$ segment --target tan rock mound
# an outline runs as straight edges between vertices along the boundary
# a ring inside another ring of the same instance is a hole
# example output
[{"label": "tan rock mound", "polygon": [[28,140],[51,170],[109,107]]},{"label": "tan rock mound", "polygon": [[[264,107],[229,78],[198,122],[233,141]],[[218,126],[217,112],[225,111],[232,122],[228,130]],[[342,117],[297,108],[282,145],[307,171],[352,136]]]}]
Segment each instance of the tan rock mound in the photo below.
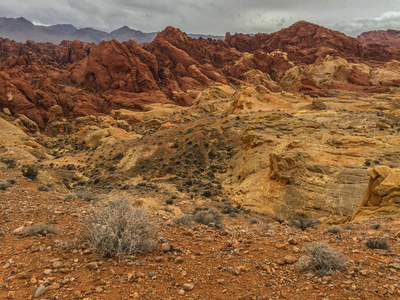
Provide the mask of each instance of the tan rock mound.
[{"label": "tan rock mound", "polygon": [[374,216],[398,214],[400,213],[400,169],[392,169],[387,166],[377,166],[367,170],[370,178],[366,191],[357,210],[353,215],[351,220],[355,220],[359,221],[363,219],[367,219]]}]

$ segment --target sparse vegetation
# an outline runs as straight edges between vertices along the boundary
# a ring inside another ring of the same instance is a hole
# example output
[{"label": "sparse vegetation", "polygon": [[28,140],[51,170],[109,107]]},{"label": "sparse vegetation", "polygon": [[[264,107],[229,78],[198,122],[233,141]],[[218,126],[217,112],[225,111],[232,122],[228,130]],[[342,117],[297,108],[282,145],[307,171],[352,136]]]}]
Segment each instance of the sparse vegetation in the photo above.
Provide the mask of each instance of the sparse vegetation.
[{"label": "sparse vegetation", "polygon": [[390,247],[386,240],[377,238],[371,238],[370,240],[369,238],[365,244],[366,246],[367,247],[371,249],[380,249],[388,251],[390,251]]},{"label": "sparse vegetation", "polygon": [[341,270],[346,268],[346,259],[341,253],[337,252],[326,244],[322,242],[318,242],[320,243],[315,243],[310,247],[305,250],[312,256],[302,256],[296,264],[297,267],[303,271],[308,270],[314,270],[318,275],[323,276],[330,274],[334,271]]},{"label": "sparse vegetation", "polygon": [[22,169],[22,174],[23,176],[33,180],[35,180],[39,172],[34,166],[27,166],[27,167]]},{"label": "sparse vegetation", "polygon": [[166,205],[172,205],[173,203],[173,199],[171,198],[169,199],[168,199],[164,202],[166,202]]},{"label": "sparse vegetation", "polygon": [[5,190],[11,186],[11,184],[5,180],[0,180],[0,190]]},{"label": "sparse vegetation", "polygon": [[341,232],[341,228],[338,226],[334,225],[330,227],[327,231],[328,233],[335,234],[339,234],[337,233]]},{"label": "sparse vegetation", "polygon": [[97,254],[101,257],[120,257],[124,255],[128,255],[136,252],[143,253],[151,251],[155,247],[155,242],[153,236],[156,226],[154,222],[149,218],[145,208],[134,208],[128,199],[122,198],[117,198],[104,204],[93,207],[91,216],[82,221],[86,228],[86,233],[84,236],[84,240],[89,247]]},{"label": "sparse vegetation", "polygon": [[239,209],[232,206],[232,205],[229,204],[223,207],[221,212],[224,214],[228,214],[235,213],[235,214],[239,212]]},{"label": "sparse vegetation", "polygon": [[286,221],[285,220],[277,216],[273,216],[272,219],[280,224],[282,224]]},{"label": "sparse vegetation", "polygon": [[68,201],[75,200],[77,199],[77,195],[74,193],[69,193],[65,196],[64,200]]},{"label": "sparse vegetation", "polygon": [[15,178],[10,178],[5,180],[12,185],[16,184],[17,183],[17,179]]},{"label": "sparse vegetation", "polygon": [[381,228],[381,224],[378,223],[376,224],[371,225],[371,229],[377,230]]},{"label": "sparse vegetation", "polygon": [[100,199],[100,195],[91,191],[87,189],[77,189],[75,192],[77,197],[81,199],[81,200],[88,201],[99,201]]},{"label": "sparse vegetation", "polygon": [[222,221],[222,217],[218,212],[217,210],[213,208],[209,209],[205,208],[196,208],[194,213],[192,214],[187,214],[176,217],[172,221],[177,224],[188,225],[192,224],[194,222],[209,226],[214,226],[217,228],[222,228],[223,224]]},{"label": "sparse vegetation", "polygon": [[258,224],[261,222],[257,219],[253,218],[249,220],[249,223],[252,224]]},{"label": "sparse vegetation", "polygon": [[45,185],[42,185],[38,187],[38,191],[40,191],[49,192],[50,190],[50,188],[49,187]]},{"label": "sparse vegetation", "polygon": [[27,234],[29,236],[38,235],[42,235],[44,236],[48,234],[55,234],[57,233],[57,229],[55,227],[47,225],[47,224],[41,222],[34,225],[26,227],[23,232]]},{"label": "sparse vegetation", "polygon": [[185,215],[181,215],[174,218],[172,220],[175,224],[179,224],[187,226],[193,223],[194,220],[193,219],[192,215],[188,214],[183,214]]},{"label": "sparse vegetation", "polygon": [[215,227],[220,228],[222,227],[222,217],[218,212],[218,211],[212,208],[210,209],[201,211],[197,211],[193,216],[194,221],[208,226],[214,225]]},{"label": "sparse vegetation", "polygon": [[301,229],[303,231],[304,231],[308,228],[313,227],[311,228],[315,228],[318,223],[319,225],[319,221],[314,219],[303,217],[302,216],[290,221],[291,226]]}]

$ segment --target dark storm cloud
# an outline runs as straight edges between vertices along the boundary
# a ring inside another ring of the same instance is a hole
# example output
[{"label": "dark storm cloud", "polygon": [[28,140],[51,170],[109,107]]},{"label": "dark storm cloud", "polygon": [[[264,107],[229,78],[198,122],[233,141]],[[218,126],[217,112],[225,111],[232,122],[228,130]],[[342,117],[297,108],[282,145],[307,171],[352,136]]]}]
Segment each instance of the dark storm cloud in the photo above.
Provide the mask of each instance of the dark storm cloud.
[{"label": "dark storm cloud", "polygon": [[334,1],[312,0],[205,0],[136,0],[116,0],[112,1],[100,0],[69,0],[65,1],[45,0],[14,0],[0,3],[0,14],[5,17],[17,17],[22,16],[37,23],[44,24],[70,23],[79,27],[92,27],[108,31],[127,25],[132,28],[147,31],[156,31],[161,30],[170,25],[178,27],[187,32],[200,33],[223,34],[228,31],[233,32],[255,33],[260,32],[272,32],[290,25],[299,20],[305,20],[334,29],[344,31],[348,34],[356,35],[362,31],[372,30],[378,27],[384,29],[390,28],[399,29],[400,0],[344,0]]}]

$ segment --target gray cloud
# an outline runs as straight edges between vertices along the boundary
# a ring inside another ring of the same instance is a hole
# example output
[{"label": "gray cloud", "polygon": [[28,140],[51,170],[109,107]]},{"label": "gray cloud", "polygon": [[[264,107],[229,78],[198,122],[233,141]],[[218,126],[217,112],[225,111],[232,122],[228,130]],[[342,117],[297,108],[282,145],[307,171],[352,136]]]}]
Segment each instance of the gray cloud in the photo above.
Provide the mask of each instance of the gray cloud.
[{"label": "gray cloud", "polygon": [[378,30],[395,29],[400,30],[400,11],[390,11],[385,13],[378,17],[369,19],[357,19],[346,21],[341,22],[336,24],[335,27],[340,31],[352,36],[357,36],[359,33],[374,30]]},{"label": "gray cloud", "polygon": [[222,35],[229,31],[234,32],[252,33],[263,32],[274,32],[299,20],[305,20],[355,36],[363,31],[392,28],[400,30],[400,0],[342,0],[338,1],[328,0],[247,0],[138,0],[68,0],[64,1],[44,0],[13,0],[0,2],[0,14],[5,17],[23,17],[41,24],[52,24],[69,23],[79,27],[92,27],[103,30],[110,31],[125,25],[135,29],[146,31],[159,31],[170,25],[178,27],[184,31],[192,33],[205,33]]}]

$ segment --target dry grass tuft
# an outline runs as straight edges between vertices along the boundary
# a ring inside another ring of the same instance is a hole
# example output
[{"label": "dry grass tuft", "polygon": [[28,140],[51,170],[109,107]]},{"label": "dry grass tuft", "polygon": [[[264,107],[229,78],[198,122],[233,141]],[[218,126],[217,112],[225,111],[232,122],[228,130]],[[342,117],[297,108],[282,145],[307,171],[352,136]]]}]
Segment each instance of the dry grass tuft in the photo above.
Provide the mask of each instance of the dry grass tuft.
[{"label": "dry grass tuft", "polygon": [[149,217],[145,208],[134,208],[128,199],[118,198],[101,205],[93,206],[91,216],[83,220],[83,222],[87,230],[84,236],[84,240],[91,249],[101,257],[118,257],[135,253],[143,253],[151,251],[155,247],[155,242],[153,236],[156,226]]}]

